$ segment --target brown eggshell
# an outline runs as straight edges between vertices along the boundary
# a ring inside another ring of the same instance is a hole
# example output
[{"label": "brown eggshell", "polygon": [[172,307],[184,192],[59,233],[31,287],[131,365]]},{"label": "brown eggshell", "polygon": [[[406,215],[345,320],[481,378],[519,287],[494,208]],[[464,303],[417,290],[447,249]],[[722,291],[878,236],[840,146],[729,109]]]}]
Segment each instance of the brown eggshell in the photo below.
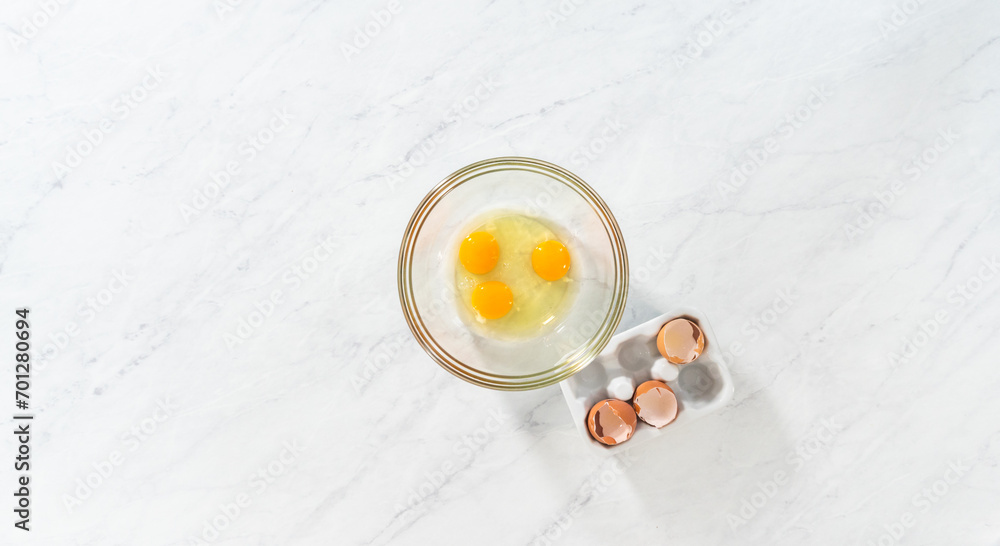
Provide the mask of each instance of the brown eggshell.
[{"label": "brown eggshell", "polygon": [[705,339],[702,330],[692,321],[682,318],[677,318],[666,323],[660,330],[657,336],[657,347],[662,356],[672,363],[677,364],[687,364],[699,357],[705,348]]},{"label": "brown eggshell", "polygon": [[658,428],[668,425],[676,419],[678,411],[678,403],[675,395],[668,385],[660,381],[653,380],[642,383],[636,390],[633,401],[634,409],[638,417],[647,423]]},{"label": "brown eggshell", "polygon": [[595,404],[589,413],[587,423],[590,434],[598,441],[606,445],[613,446],[626,441],[632,437],[637,425],[637,416],[631,405],[620,400],[606,399]]}]

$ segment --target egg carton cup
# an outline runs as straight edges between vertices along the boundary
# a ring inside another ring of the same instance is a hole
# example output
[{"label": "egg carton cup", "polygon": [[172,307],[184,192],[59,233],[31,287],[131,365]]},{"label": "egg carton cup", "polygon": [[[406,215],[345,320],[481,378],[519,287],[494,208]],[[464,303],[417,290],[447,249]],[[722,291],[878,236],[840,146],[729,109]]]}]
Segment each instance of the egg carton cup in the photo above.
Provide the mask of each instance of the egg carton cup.
[{"label": "egg carton cup", "polygon": [[[734,393],[733,381],[722,356],[721,346],[704,314],[694,308],[676,307],[653,319],[614,336],[604,350],[585,368],[570,378],[559,383],[579,433],[590,444],[613,455],[616,448],[629,447],[663,436],[727,405]],[[605,446],[590,436],[586,421],[590,410],[599,401],[613,397],[630,403],[631,391],[642,383],[653,379],[664,381],[674,392],[678,402],[678,414],[673,422],[659,429],[640,420],[632,437],[621,445]],[[663,325],[674,318],[685,318],[697,324],[705,335],[705,347],[701,355],[691,363],[680,365],[669,364],[660,354],[656,346],[656,336]]]}]

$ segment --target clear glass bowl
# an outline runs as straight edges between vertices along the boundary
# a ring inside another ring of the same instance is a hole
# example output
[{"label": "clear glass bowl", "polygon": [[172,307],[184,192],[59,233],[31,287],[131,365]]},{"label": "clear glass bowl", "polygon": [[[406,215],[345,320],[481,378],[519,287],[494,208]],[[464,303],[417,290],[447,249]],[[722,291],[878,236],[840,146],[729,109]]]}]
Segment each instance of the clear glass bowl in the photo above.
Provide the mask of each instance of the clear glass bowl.
[{"label": "clear glass bowl", "polygon": [[[398,269],[398,287],[404,315],[415,338],[433,359],[451,373],[475,385],[502,390],[528,390],[555,384],[583,369],[600,353],[614,334],[624,311],[628,287],[628,263],[625,245],[618,224],[602,199],[581,179],[561,167],[540,160],[518,157],[504,157],[485,160],[463,168],[446,178],[423,199],[409,222],[401,245]],[[572,268],[576,295],[558,325],[533,338],[513,340],[494,339],[476,332],[462,319],[455,279],[458,247],[473,219],[493,210],[502,210],[537,218],[565,238],[573,259]]]}]

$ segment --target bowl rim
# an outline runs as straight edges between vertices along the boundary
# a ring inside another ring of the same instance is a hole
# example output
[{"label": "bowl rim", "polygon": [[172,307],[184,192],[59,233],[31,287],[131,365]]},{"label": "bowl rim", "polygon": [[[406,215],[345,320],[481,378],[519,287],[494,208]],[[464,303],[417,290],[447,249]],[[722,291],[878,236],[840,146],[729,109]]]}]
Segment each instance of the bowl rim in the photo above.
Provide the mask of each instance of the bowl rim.
[{"label": "bowl rim", "polygon": [[[519,391],[541,388],[559,383],[577,373],[597,357],[611,340],[624,313],[628,293],[629,269],[626,247],[619,225],[604,200],[583,180],[566,169],[539,159],[515,156],[506,156],[482,160],[464,167],[449,175],[429,192],[418,205],[407,226],[400,247],[397,271],[397,282],[401,306],[410,331],[427,354],[442,367],[457,377],[476,385],[497,390]],[[523,170],[541,173],[568,186],[587,201],[601,220],[611,242],[616,274],[611,305],[595,335],[578,347],[571,356],[546,371],[523,375],[502,375],[482,371],[461,362],[439,345],[424,325],[414,300],[411,272],[414,248],[424,222],[437,204],[454,189],[485,174],[503,170]]]}]

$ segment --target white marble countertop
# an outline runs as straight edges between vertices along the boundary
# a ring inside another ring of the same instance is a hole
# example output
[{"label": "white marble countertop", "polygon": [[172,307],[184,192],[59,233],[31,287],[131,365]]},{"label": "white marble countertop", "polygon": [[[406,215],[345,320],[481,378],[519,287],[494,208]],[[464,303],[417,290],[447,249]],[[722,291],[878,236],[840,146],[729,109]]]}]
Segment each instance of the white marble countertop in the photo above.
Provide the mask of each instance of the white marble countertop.
[{"label": "white marble countertop", "polygon": [[[4,544],[74,545],[507,544],[999,544],[1000,540],[1000,305],[1000,184],[1000,5],[991,1],[658,2],[324,2],[192,1],[158,3],[18,0],[4,3],[0,62],[0,154],[5,190],[0,206],[0,323],[7,363],[14,360],[15,309],[29,307],[32,339],[30,533],[14,528],[17,435],[3,439]],[[628,246],[632,275],[623,331],[676,304],[705,311],[728,355],[737,390],[732,404],[675,435],[602,459],[580,441],[558,387],[509,394],[468,386],[435,365],[411,338],[401,313],[395,283],[399,239],[418,200],[443,177],[474,160],[506,155],[533,156],[563,165],[590,182],[616,213]],[[2,398],[13,417],[14,367],[7,364]]]}]

